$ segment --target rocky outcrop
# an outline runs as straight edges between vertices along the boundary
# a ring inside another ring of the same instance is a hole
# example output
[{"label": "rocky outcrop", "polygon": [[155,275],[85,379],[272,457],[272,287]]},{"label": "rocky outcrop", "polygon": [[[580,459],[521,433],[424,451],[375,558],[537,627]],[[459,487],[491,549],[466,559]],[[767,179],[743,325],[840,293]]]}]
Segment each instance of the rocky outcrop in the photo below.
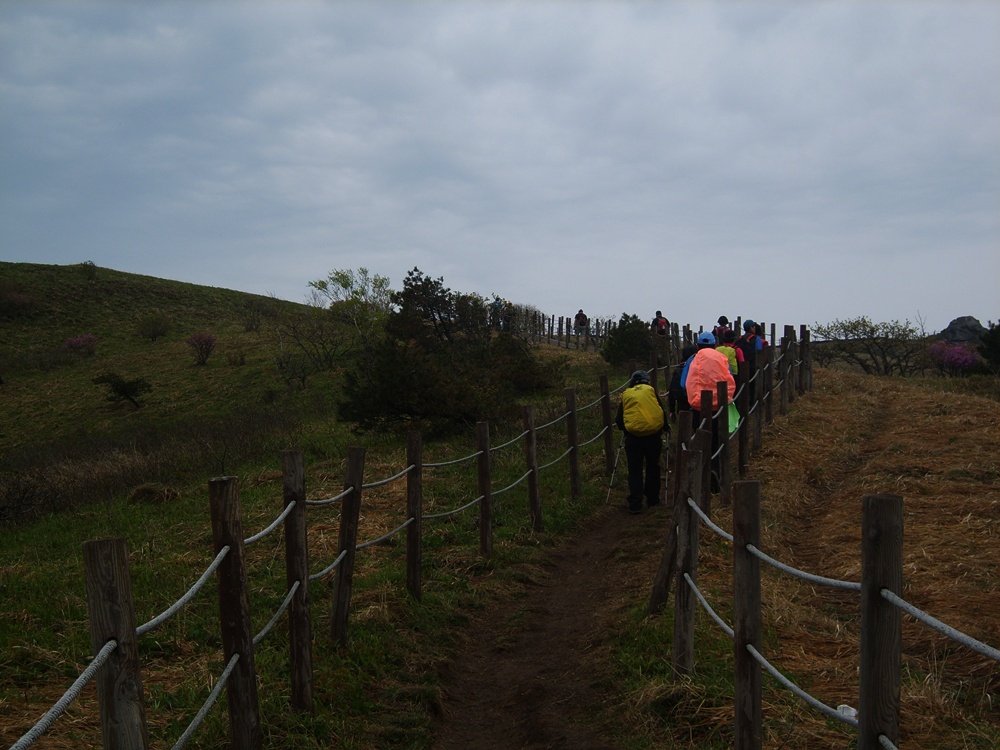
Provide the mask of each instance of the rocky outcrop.
[{"label": "rocky outcrop", "polygon": [[963,316],[953,320],[940,334],[942,339],[951,343],[978,343],[982,335],[988,330],[981,324],[979,320],[972,316]]}]

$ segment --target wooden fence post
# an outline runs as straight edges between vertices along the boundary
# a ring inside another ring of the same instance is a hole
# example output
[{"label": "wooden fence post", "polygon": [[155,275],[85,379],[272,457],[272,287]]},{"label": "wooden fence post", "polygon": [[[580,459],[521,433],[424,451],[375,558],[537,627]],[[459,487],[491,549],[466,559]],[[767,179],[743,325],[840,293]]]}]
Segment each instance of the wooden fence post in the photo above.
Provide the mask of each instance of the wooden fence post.
[{"label": "wooden fence post", "polygon": [[[762,351],[763,361],[762,377],[763,381],[763,391],[767,396],[763,404],[763,421],[769,425],[773,423],[774,419],[774,397],[773,393],[774,389],[775,372],[776,368],[774,355],[775,347],[771,346]],[[760,429],[760,418],[758,418],[758,432]]]},{"label": "wooden fence post", "polygon": [[[688,409],[683,409],[678,414],[677,435],[675,445],[674,463],[675,471],[680,471],[682,452],[693,448],[692,442],[693,438],[693,425],[695,414]],[[680,481],[678,477],[674,483],[671,499],[675,500],[680,491]]]},{"label": "wooden fence post", "polygon": [[282,456],[284,507],[296,503],[285,519],[284,528],[286,564],[286,582],[289,589],[298,581],[299,586],[292,598],[288,612],[292,705],[297,710],[311,712],[313,708],[311,647],[312,641],[306,513],[306,498],[303,455],[301,451],[283,451]]},{"label": "wooden fence post", "polygon": [[578,422],[576,406],[576,397],[575,390],[571,388],[565,391],[567,415],[567,433],[569,456],[569,469],[570,495],[572,500],[579,500],[581,493],[581,478],[579,454],[579,447]]},{"label": "wooden fence post", "polygon": [[741,423],[738,439],[738,455],[739,473],[741,477],[746,475],[748,471],[750,452],[750,427],[751,423],[750,408],[750,387],[745,369],[741,368],[737,383],[738,387],[737,405],[741,415]]},{"label": "wooden fence post", "polygon": [[787,373],[788,373],[788,404],[794,403],[797,393],[797,385],[799,369],[798,349],[794,327],[790,325],[786,327],[786,338],[789,354]]},{"label": "wooden fence post", "polygon": [[746,647],[751,646],[760,650],[761,615],[760,560],[748,551],[747,545],[760,546],[760,484],[756,481],[738,481],[734,486],[733,523],[734,632],[734,720],[735,726],[734,749],[739,750],[757,750],[761,748],[763,732],[762,719],[761,666]]},{"label": "wooden fence post", "polygon": [[804,364],[803,373],[803,382],[802,384],[803,392],[813,390],[812,374],[812,360],[811,333],[805,325],[801,325],[801,333],[802,359]]},{"label": "wooden fence post", "polygon": [[343,553],[343,558],[337,569],[334,581],[331,620],[331,639],[342,646],[347,644],[347,627],[353,579],[364,472],[365,447],[351,446],[348,450],[348,454],[344,485],[344,490],[351,489],[342,499],[339,538],[339,549],[338,556]]},{"label": "wooden fence post", "polygon": [[492,554],[492,520],[493,514],[490,442],[489,427],[488,422],[478,422],[476,427],[478,456],[477,465],[478,488],[482,498],[479,505],[480,511],[479,521],[481,554],[488,559]]},{"label": "wooden fence post", "polygon": [[406,556],[407,574],[407,591],[414,600],[420,601],[422,597],[422,507],[423,503],[422,484],[422,434],[418,431],[412,430],[408,433],[407,444],[407,465],[414,468],[407,474],[407,507],[408,517],[413,520],[407,528],[407,552]]},{"label": "wooden fence post", "polygon": [[690,450],[683,448],[678,451],[676,463],[677,478],[675,482],[675,491],[673,497],[673,506],[671,522],[668,527],[664,549],[657,572],[655,576],[647,608],[647,614],[659,614],[669,597],[671,582],[676,571],[678,544],[678,522],[687,507],[687,492],[691,485],[690,473],[700,468],[695,463],[697,459]]},{"label": "wooden fence post", "polygon": [[675,677],[691,673],[694,661],[694,636],[696,597],[684,578],[686,573],[697,583],[697,553],[699,521],[687,501],[688,497],[696,499],[702,494],[701,480],[703,464],[708,462],[708,458],[702,451],[689,451],[691,464],[686,470],[689,479],[687,488],[681,488],[680,516],[674,519],[677,528],[676,579],[672,657],[672,666]]},{"label": "wooden fence post", "polygon": [[754,376],[752,392],[752,398],[754,406],[753,431],[753,452],[761,450],[764,418],[764,412],[773,398],[769,389],[767,379],[773,370],[770,359],[772,347],[768,347],[750,354],[753,365],[751,371]]},{"label": "wooden fence post", "polygon": [[715,402],[719,404],[718,431],[719,438],[718,443],[719,456],[718,461],[718,481],[720,497],[720,505],[726,506],[730,504],[731,497],[732,477],[729,447],[729,439],[732,426],[729,422],[729,409],[728,386],[725,381],[720,381],[717,385],[717,397]]},{"label": "wooden fence post", "polygon": [[864,495],[862,503],[862,549],[860,683],[858,715],[859,725],[858,750],[877,750],[880,746],[879,735],[885,735],[893,744],[898,744],[902,613],[895,605],[885,600],[880,593],[884,588],[898,596],[902,595],[903,498],[898,495]]},{"label": "wooden fence post", "polygon": [[702,428],[696,431],[692,441],[694,449],[702,453],[702,462],[698,465],[701,473],[699,484],[700,490],[700,495],[694,497],[699,507],[706,515],[711,516],[712,471],[711,470],[712,440],[710,428]]},{"label": "wooden fence post", "polygon": [[615,467],[615,449],[613,435],[613,427],[610,389],[607,375],[600,375],[601,406],[602,424],[605,429],[603,441],[604,445],[606,474],[611,477]]},{"label": "wooden fence post", "polygon": [[785,416],[788,412],[791,370],[789,364],[791,358],[789,341],[784,338],[781,341],[780,370],[780,407],[779,412],[781,416]]},{"label": "wooden fence post", "polygon": [[538,476],[539,472],[537,457],[537,434],[535,430],[533,406],[525,404],[522,408],[523,427],[525,434],[525,459],[526,467],[529,473],[527,479],[529,509],[533,531],[540,532],[543,528],[542,512]]},{"label": "wooden fence post", "polygon": [[807,389],[806,385],[808,377],[807,373],[808,369],[808,365],[805,352],[807,345],[808,331],[806,326],[803,323],[799,328],[798,350],[799,362],[797,386],[797,391],[799,395],[803,395]]},{"label": "wooden fence post", "polygon": [[253,639],[251,627],[242,520],[239,501],[238,481],[236,477],[221,477],[209,481],[209,493],[214,547],[217,555],[225,546],[230,550],[217,569],[221,632],[225,661],[227,665],[235,654],[239,657],[227,683],[227,699],[230,724],[231,746],[239,750],[255,750],[262,747]]},{"label": "wooden fence post", "polygon": [[91,646],[95,655],[111,640],[118,644],[96,675],[97,696],[100,710],[103,747],[107,750],[145,749],[149,747],[141,675],[138,653],[134,610],[125,539],[115,538],[84,542],[83,550],[90,628]]}]

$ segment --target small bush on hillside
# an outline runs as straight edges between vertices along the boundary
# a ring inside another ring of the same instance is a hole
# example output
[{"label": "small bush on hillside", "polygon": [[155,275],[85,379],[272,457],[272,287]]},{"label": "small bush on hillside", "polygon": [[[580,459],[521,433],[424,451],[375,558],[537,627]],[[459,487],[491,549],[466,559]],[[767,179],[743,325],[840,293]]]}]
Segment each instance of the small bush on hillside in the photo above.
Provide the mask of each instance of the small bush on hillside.
[{"label": "small bush on hillside", "polygon": [[18,290],[14,285],[7,282],[0,282],[0,319],[8,319],[13,320],[31,317],[39,312],[40,306],[35,298]]},{"label": "small bush on hillside", "polygon": [[91,281],[95,280],[98,275],[98,268],[94,262],[88,260],[79,264],[78,268],[80,269],[81,273],[86,280]]},{"label": "small bush on hillside", "polygon": [[137,408],[142,406],[140,399],[143,394],[151,392],[152,387],[145,379],[126,380],[116,373],[106,373],[91,380],[96,385],[105,385],[111,390],[107,398],[111,402],[127,401]]},{"label": "small bush on hillside", "polygon": [[97,337],[90,333],[66,339],[63,344],[63,349],[72,354],[86,357],[93,356],[96,350]]},{"label": "small bush on hillside", "polygon": [[233,346],[225,349],[225,353],[227,364],[233,367],[240,367],[246,365],[246,353],[242,346]]},{"label": "small bush on hillside", "polygon": [[144,316],[137,322],[137,333],[153,342],[169,333],[169,322],[165,315],[159,312],[155,312]]},{"label": "small bush on hillside", "polygon": [[643,362],[648,361],[652,351],[653,344],[651,331],[647,323],[635,315],[623,313],[617,326],[610,331],[601,348],[601,356],[610,364],[615,367],[620,367],[635,361]]},{"label": "small bush on hillside", "polygon": [[264,319],[272,319],[278,316],[273,306],[266,300],[254,298],[250,298],[243,302],[240,309],[240,314],[245,332],[251,333],[255,333],[260,331]]},{"label": "small bush on hillside", "polygon": [[187,337],[186,342],[192,350],[194,354],[196,366],[202,366],[206,364],[216,345],[216,337],[208,333],[197,333]]}]

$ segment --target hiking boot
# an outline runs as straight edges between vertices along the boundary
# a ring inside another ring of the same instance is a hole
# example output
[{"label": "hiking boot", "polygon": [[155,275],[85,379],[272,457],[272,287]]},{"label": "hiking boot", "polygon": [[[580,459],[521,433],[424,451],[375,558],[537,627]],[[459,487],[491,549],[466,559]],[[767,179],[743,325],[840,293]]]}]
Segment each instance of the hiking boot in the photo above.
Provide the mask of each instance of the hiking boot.
[{"label": "hiking boot", "polygon": [[639,514],[643,511],[641,505],[637,506],[629,506],[627,511],[631,514]]}]

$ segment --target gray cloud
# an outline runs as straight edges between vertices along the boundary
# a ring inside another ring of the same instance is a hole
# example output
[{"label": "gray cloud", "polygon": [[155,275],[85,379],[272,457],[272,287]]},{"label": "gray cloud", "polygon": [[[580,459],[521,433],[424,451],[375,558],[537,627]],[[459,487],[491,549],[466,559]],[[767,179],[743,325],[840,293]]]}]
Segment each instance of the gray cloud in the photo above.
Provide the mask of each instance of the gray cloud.
[{"label": "gray cloud", "polygon": [[671,318],[708,325],[721,313],[797,323],[867,314],[878,320],[924,316],[932,330],[963,314],[996,319],[1000,273],[1000,7],[988,2],[932,3],[593,2],[503,3],[64,3],[9,0],[0,9],[0,257],[66,264],[86,260],[129,271],[303,299],[309,282],[336,268],[367,267],[399,284],[413,265],[459,290],[495,293],[560,314],[584,307],[595,316],[664,309]]}]

